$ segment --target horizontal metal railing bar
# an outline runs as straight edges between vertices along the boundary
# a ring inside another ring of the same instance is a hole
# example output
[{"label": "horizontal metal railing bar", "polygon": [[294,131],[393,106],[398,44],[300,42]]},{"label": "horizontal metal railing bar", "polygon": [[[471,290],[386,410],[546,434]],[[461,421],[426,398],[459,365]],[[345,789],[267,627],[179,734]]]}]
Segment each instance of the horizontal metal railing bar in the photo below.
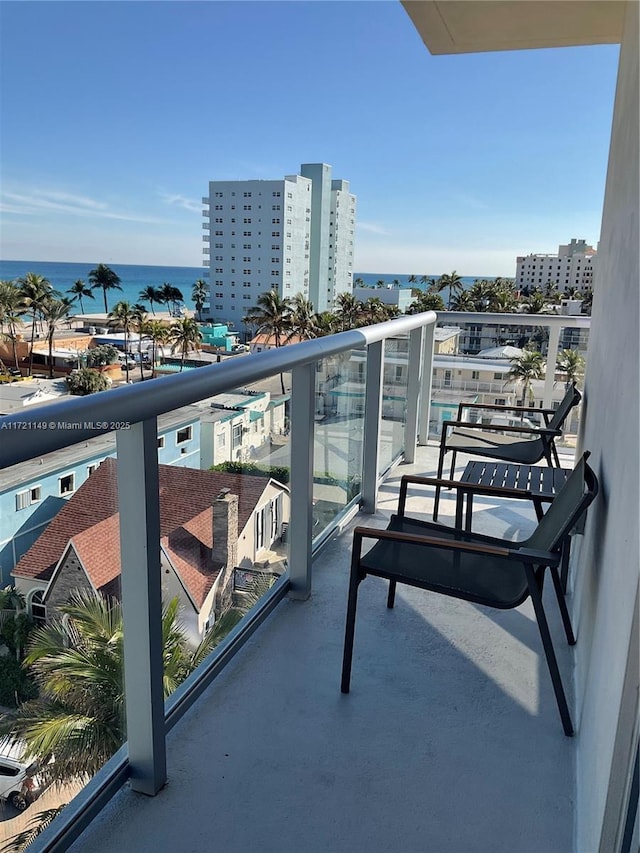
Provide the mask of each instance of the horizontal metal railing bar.
[{"label": "horizontal metal railing bar", "polygon": [[277,579],[271,588],[267,591],[218,646],[214,649],[197,670],[192,673],[166,700],[165,709],[166,732],[168,733],[247,641],[260,625],[286,596],[290,586],[289,575],[285,573]]},{"label": "horizontal metal railing bar", "polygon": [[41,408],[6,416],[1,419],[0,468],[4,468],[117,429],[117,425],[142,421],[223,392],[356,348],[360,348],[393,335],[402,334],[420,326],[436,323],[436,313],[426,312],[263,352],[256,356],[245,356],[156,380],[123,387],[99,394],[63,400]]},{"label": "horizontal metal railing bar", "polygon": [[569,327],[589,329],[591,324],[591,317],[587,315],[533,314],[469,312],[438,311],[438,326],[447,325],[458,326],[462,324],[496,325],[513,326],[530,326],[535,327],[544,326],[565,328]]}]

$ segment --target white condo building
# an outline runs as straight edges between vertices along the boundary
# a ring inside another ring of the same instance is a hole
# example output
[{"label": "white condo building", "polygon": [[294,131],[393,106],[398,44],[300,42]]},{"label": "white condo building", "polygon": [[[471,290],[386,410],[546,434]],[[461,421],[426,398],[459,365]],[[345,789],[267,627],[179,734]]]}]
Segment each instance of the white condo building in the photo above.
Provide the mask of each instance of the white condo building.
[{"label": "white condo building", "polygon": [[300,292],[311,301],[316,311],[330,310],[338,294],[352,289],[356,197],[349,192],[349,182],[331,179],[331,165],[321,164],[302,164],[300,174],[287,176],[279,180],[210,181],[208,197],[203,197],[204,232],[204,266],[208,268],[210,302],[202,313],[218,322],[231,323],[238,331],[243,329],[242,319],[262,293],[275,288],[281,297],[292,297]]},{"label": "white condo building", "polygon": [[583,240],[573,238],[569,244],[559,246],[557,254],[532,254],[517,257],[516,285],[519,290],[525,287],[543,289],[550,282],[556,284],[561,292],[570,287],[574,287],[584,294],[592,290],[593,276],[593,267],[596,251]]}]

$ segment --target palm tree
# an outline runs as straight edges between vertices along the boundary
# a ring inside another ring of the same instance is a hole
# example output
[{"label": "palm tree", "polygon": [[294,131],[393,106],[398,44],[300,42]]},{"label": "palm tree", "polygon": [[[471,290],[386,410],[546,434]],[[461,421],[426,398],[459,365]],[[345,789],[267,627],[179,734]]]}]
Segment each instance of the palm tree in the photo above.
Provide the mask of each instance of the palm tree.
[{"label": "palm tree", "polygon": [[[53,753],[56,760],[45,768],[51,781],[63,782],[76,778],[85,779],[96,773],[126,739],[124,704],[123,622],[121,605],[117,600],[86,591],[75,591],[71,596],[69,603],[61,608],[63,618],[33,631],[25,660],[39,688],[39,698],[22,704],[12,716],[5,716],[1,729],[13,739],[26,741],[26,756],[40,759]],[[163,608],[162,625],[164,670],[163,683],[165,699],[192,672],[220,640],[226,628],[224,617],[209,631],[195,650],[190,649],[178,620],[178,599],[174,598]]]},{"label": "palm tree", "polygon": [[[17,329],[23,325],[22,317],[24,310],[21,292],[14,282],[8,281],[0,281],[0,332],[3,336],[3,339],[10,340],[12,344],[14,364],[18,368],[17,345]],[[4,333],[5,325],[9,331]]]},{"label": "palm tree", "polygon": [[565,388],[568,390],[572,383],[577,383],[583,377],[584,373],[585,360],[581,354],[575,349],[564,349],[558,353],[556,362],[557,368],[565,374]]},{"label": "palm tree", "polygon": [[157,347],[168,341],[169,329],[161,321],[155,320],[150,320],[145,325],[145,334],[151,339],[152,345],[152,368],[155,368],[157,361]]},{"label": "palm tree", "polygon": [[175,314],[176,306],[178,302],[183,302],[184,300],[182,292],[177,287],[165,282],[158,290],[159,301],[164,303],[168,309],[171,302],[170,314]]},{"label": "palm tree", "polygon": [[324,311],[317,314],[315,319],[317,331],[317,336],[320,337],[333,334],[336,330],[336,315],[329,311]]},{"label": "palm tree", "polygon": [[566,299],[577,300],[581,300],[582,296],[581,292],[579,288],[575,286],[569,286],[565,288],[562,297]]},{"label": "palm tree", "polygon": [[[454,297],[451,303],[451,310],[458,312],[472,312],[477,310],[476,305],[470,291],[462,291]],[[439,295],[436,295],[438,299],[442,302],[442,309],[438,310],[446,310],[443,301]]]},{"label": "palm tree", "polygon": [[198,279],[194,284],[192,290],[192,298],[196,311],[199,322],[202,320],[202,310],[209,297],[209,289],[207,283],[202,279]]},{"label": "palm tree", "polygon": [[542,313],[545,306],[545,298],[541,291],[536,289],[527,297],[524,303],[525,309],[525,313],[532,314]]},{"label": "palm tree", "polygon": [[48,354],[49,360],[49,379],[54,377],[53,348],[54,336],[62,321],[68,318],[71,303],[65,299],[60,300],[54,299],[50,299],[43,303],[42,310],[43,318],[47,327]]},{"label": "palm tree", "polygon": [[84,314],[83,302],[82,301],[83,297],[95,299],[95,296],[91,288],[87,287],[81,279],[78,279],[71,287],[67,289],[67,292],[73,294],[73,300],[78,299],[80,305],[81,313]]},{"label": "palm tree", "polygon": [[440,276],[438,289],[439,291],[448,286],[449,292],[448,306],[451,307],[452,295],[454,291],[457,293],[463,289],[463,286],[461,278],[454,269],[450,274],[445,274]]},{"label": "palm tree", "polygon": [[50,298],[58,294],[54,291],[50,282],[44,276],[34,273],[28,273],[23,277],[18,279],[22,303],[25,308],[30,311],[32,320],[31,328],[30,351],[28,374],[31,377],[33,369],[33,345],[35,337],[36,321],[41,314],[44,303]]},{"label": "palm tree", "polygon": [[412,284],[416,284],[418,280],[416,275],[412,274],[408,276],[408,283],[412,285]]},{"label": "palm tree", "polygon": [[198,324],[194,318],[187,317],[183,317],[172,325],[169,329],[168,340],[172,343],[171,352],[173,353],[179,350],[181,354],[181,359],[180,372],[183,371],[184,365],[188,352],[194,350],[199,350],[202,337]]},{"label": "palm tree", "polygon": [[362,304],[349,292],[342,292],[336,297],[337,309],[336,313],[340,323],[342,331],[348,330],[357,326],[360,313],[362,309]]},{"label": "palm tree", "polygon": [[[257,305],[253,307],[242,320],[247,325],[256,327],[258,333],[262,333],[273,339],[276,347],[281,347],[289,328],[289,317],[291,310],[290,300],[280,296],[276,290],[271,290],[260,295],[257,300]],[[282,394],[285,395],[284,377],[281,372],[280,377]]]},{"label": "palm tree", "polygon": [[113,309],[108,315],[108,322],[110,326],[123,330],[124,335],[125,363],[125,369],[126,381],[129,382],[129,361],[128,357],[129,349],[129,339],[130,333],[134,330],[136,323],[136,308],[126,301],[121,301],[115,304]]},{"label": "palm tree", "polygon": [[88,276],[92,289],[97,289],[99,288],[103,290],[105,314],[108,314],[107,294],[107,290],[117,289],[122,290],[120,283],[120,277],[106,265],[98,263],[97,267],[89,272]]},{"label": "palm tree", "polygon": [[291,309],[288,320],[289,331],[287,337],[287,343],[294,337],[298,337],[302,340],[309,340],[318,337],[318,329],[317,316],[314,311],[312,303],[303,294],[299,293],[292,298],[291,305]]},{"label": "palm tree", "polygon": [[530,388],[532,380],[543,378],[545,367],[543,356],[540,352],[531,350],[524,350],[520,356],[515,358],[510,359],[512,366],[507,375],[508,380],[522,383],[523,388],[522,405],[526,407],[526,400],[529,397],[532,404],[534,398]]},{"label": "palm tree", "polygon": [[[409,306],[407,313],[414,314],[421,313],[427,311],[442,311],[446,310],[442,297],[438,293],[421,292]],[[462,309],[453,309],[457,311]]]},{"label": "palm tree", "polygon": [[156,314],[153,306],[155,302],[159,304],[163,301],[160,296],[158,288],[150,285],[139,292],[139,299],[144,302],[148,302],[150,306],[152,314]]},{"label": "palm tree", "polygon": [[133,330],[138,334],[138,347],[137,347],[141,381],[144,381],[144,377],[142,353],[142,338],[147,326],[148,316],[144,306],[138,303],[133,306],[132,312],[134,316],[133,321]]}]

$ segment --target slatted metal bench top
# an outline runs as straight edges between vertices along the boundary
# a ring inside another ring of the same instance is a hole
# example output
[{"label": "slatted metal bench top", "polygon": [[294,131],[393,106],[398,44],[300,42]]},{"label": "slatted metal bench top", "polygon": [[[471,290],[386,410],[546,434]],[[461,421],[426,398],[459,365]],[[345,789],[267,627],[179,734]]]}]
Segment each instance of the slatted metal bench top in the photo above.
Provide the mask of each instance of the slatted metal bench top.
[{"label": "slatted metal bench top", "polygon": [[564,484],[571,471],[567,469],[496,462],[486,461],[472,461],[468,463],[461,477],[463,483],[480,486],[488,486],[499,488],[517,489],[529,492],[534,496],[551,501]]}]

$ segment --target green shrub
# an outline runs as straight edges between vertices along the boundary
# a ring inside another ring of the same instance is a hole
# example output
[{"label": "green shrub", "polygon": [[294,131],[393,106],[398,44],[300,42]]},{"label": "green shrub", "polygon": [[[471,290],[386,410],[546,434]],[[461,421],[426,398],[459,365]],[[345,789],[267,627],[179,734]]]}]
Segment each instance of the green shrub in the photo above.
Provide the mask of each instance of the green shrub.
[{"label": "green shrub", "polygon": [[247,474],[264,477],[271,477],[283,484],[288,484],[290,477],[290,471],[288,467],[284,466],[271,466],[261,467],[252,462],[243,462],[229,461],[212,466],[210,470],[215,471],[220,471],[239,474]]},{"label": "green shrub", "polygon": [[109,387],[109,382],[108,378],[98,371],[88,368],[81,368],[83,369],[69,375],[66,379],[67,385],[71,394],[74,395],[82,396],[105,390]]},{"label": "green shrub", "polygon": [[27,673],[11,654],[0,657],[0,705],[13,708],[17,706],[16,697],[18,704],[37,697],[37,689],[28,677]]}]

